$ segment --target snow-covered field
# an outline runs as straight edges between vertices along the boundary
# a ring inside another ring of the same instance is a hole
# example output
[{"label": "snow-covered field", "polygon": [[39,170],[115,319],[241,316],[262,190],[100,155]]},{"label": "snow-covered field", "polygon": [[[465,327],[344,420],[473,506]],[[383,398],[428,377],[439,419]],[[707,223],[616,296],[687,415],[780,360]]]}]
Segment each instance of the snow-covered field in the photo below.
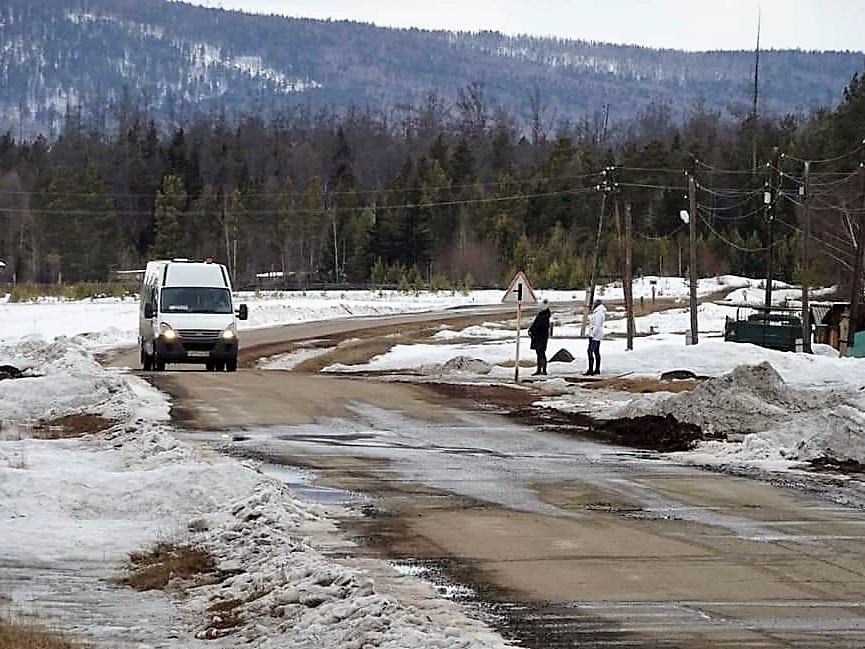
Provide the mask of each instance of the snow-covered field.
[{"label": "snow-covered field", "polygon": [[[477,291],[465,294],[457,292],[423,293],[408,295],[392,291],[369,291],[287,292],[235,293],[235,301],[249,306],[249,320],[237,323],[240,330],[327,319],[435,310],[453,307],[499,303],[501,291]],[[58,336],[79,337],[78,342],[90,349],[101,350],[135,345],[138,333],[138,300],[133,298],[100,298],[77,301],[65,301],[49,298],[27,303],[10,303],[7,296],[0,301],[0,341],[7,344],[35,335],[50,340]]]},{"label": "snow-covered field", "polygon": [[[134,344],[137,327],[137,301],[108,299],[79,302],[0,303],[0,362],[26,370],[30,378],[0,381],[0,563],[11,568],[0,575],[0,598],[11,597],[5,608],[13,614],[42,612],[44,593],[103,596],[83,614],[57,603],[49,613],[65,628],[96,642],[113,638],[122,627],[131,647],[184,647],[190,628],[201,638],[219,634],[207,608],[217,601],[237,600],[246,623],[239,635],[259,647],[425,647],[506,647],[505,641],[427,585],[388,566],[351,567],[326,555],[336,541],[332,517],[336,507],[308,503],[256,467],[180,441],[168,425],[168,400],[142,380],[122,370],[103,368],[93,353]],[[865,421],[865,363],[822,348],[814,355],[775,352],[754,346],[722,342],[720,331],[733,306],[706,302],[700,309],[700,345],[686,347],[684,333],[688,328],[687,285],[677,278],[645,278],[635,284],[635,296],[673,298],[682,306],[638,318],[634,351],[626,351],[624,339],[610,336],[602,345],[604,374],[655,377],[665,370],[684,369],[716,379],[687,394],[630,395],[584,389],[563,379],[584,371],[585,340],[579,337],[579,314],[571,303],[585,300],[583,291],[538,292],[553,303],[556,326],[548,355],[565,348],[577,359],[572,364],[550,363],[548,379],[538,384],[548,395],[543,405],[610,416],[667,411],[728,433],[736,441],[707,443],[678,457],[684,462],[726,464],[792,471],[800,461],[826,455],[865,461],[861,432]],[[458,331],[443,328],[427,343],[398,346],[362,366],[330,367],[330,371],[411,370],[446,380],[512,382],[515,330],[494,322]],[[480,291],[469,294],[407,295],[367,292],[243,295],[251,310],[246,328],[320,319],[499,303],[501,291]],[[196,587],[180,605],[160,591],[142,594],[107,584],[130,554],[159,541],[195,542],[210,550],[223,570],[245,569],[220,585]],[[77,439],[39,440],[31,435],[35,423],[78,412],[101,414],[117,423],[104,433]],[[700,281],[700,295],[732,292],[730,303],[763,298],[757,281],[725,276]],[[624,323],[612,309],[607,332],[623,332]],[[607,301],[621,297],[621,287],[609,286],[598,292]],[[776,291],[776,300],[797,296],[793,289]],[[521,339],[523,354],[529,354],[527,338]],[[749,371],[739,366],[769,364]]]}]

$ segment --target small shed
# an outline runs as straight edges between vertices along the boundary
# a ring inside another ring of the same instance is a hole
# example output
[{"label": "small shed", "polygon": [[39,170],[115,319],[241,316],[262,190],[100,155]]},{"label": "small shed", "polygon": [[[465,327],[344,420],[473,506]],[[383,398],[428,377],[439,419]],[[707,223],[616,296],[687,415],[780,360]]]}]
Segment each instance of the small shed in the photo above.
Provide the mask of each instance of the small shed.
[{"label": "small shed", "polygon": [[[813,304],[811,310],[816,328],[815,342],[827,344],[838,350],[844,355],[847,351],[847,341],[849,337],[850,302],[834,302]],[[855,332],[865,332],[865,302],[860,306],[855,327]],[[859,354],[853,353],[853,355],[865,355],[865,348]],[[853,352],[859,346],[854,344]],[[855,335],[857,344],[860,337]]]},{"label": "small shed", "polygon": [[810,306],[811,324],[814,337],[814,342],[820,344],[830,344],[829,340],[828,325],[824,321],[832,305],[823,303],[812,303]]}]

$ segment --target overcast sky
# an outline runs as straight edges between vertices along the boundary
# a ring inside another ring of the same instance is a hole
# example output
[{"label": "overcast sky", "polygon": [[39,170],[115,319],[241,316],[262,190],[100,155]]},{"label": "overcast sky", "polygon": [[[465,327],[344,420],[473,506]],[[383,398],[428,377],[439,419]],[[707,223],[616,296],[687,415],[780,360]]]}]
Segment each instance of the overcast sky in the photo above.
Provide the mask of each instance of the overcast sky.
[{"label": "overcast sky", "polygon": [[762,8],[762,46],[766,48],[787,48],[865,51],[865,0],[187,0],[194,4],[259,13],[272,13],[290,16],[355,20],[385,26],[475,31],[486,29],[512,34],[552,35],[569,38],[693,50],[730,49],[754,49],[759,4]]}]

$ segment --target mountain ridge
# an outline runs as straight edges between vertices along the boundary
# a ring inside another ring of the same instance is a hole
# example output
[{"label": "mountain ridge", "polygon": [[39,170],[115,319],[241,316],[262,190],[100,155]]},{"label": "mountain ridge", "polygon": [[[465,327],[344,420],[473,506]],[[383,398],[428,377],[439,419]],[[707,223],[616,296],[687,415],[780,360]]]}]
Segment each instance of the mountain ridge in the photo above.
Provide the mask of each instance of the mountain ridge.
[{"label": "mountain ridge", "polygon": [[[468,32],[381,27],[369,23],[262,15],[160,0],[41,0],[36,7],[28,0],[0,0],[0,130],[56,135],[70,108],[101,124],[112,120],[123,102],[132,102],[164,122],[178,124],[201,112],[256,113],[268,118],[290,110],[344,109],[353,105],[382,111],[420,113],[436,98],[437,110],[451,110],[467,88],[482,89],[484,96],[473,95],[488,117],[503,109],[523,128],[541,113],[545,121],[579,123],[599,118],[627,121],[653,105],[670,105],[674,122],[698,102],[735,119],[750,111],[754,52],[739,51],[691,52],[528,35],[513,36],[494,31]],[[854,73],[861,70],[865,56],[861,52],[782,50],[761,52],[761,114],[803,113],[834,104]]]}]

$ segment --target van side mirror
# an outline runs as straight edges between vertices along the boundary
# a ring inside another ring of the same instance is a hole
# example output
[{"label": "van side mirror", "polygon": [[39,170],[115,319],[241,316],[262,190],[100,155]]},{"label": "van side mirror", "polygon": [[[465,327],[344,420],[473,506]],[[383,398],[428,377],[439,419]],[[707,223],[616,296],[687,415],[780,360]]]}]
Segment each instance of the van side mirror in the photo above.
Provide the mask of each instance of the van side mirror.
[{"label": "van side mirror", "polygon": [[150,304],[145,304],[144,309],[144,318],[149,319],[153,318],[154,316],[154,310],[152,305]]},{"label": "van side mirror", "polygon": [[241,304],[238,309],[237,316],[239,320],[248,320],[248,308],[246,304]]}]

